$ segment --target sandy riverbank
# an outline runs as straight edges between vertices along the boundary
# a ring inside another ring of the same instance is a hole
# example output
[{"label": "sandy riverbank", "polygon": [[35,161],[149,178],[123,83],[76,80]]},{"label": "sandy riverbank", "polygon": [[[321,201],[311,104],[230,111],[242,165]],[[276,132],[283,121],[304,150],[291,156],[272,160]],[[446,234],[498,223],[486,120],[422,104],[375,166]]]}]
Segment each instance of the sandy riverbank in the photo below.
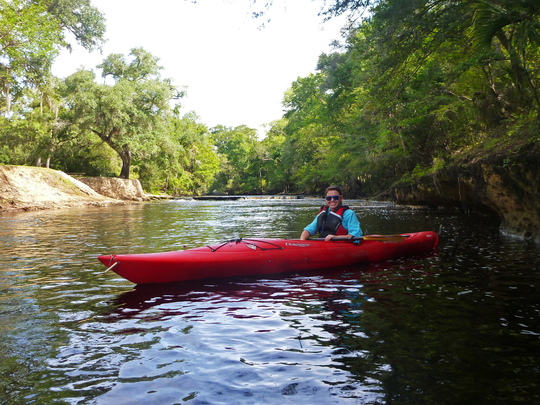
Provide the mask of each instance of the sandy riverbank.
[{"label": "sandy riverbank", "polygon": [[82,207],[93,207],[132,204],[137,201],[127,199],[113,198],[99,194],[82,182],[60,171],[44,168],[21,166],[0,166],[0,213],[15,211],[25,211]]}]

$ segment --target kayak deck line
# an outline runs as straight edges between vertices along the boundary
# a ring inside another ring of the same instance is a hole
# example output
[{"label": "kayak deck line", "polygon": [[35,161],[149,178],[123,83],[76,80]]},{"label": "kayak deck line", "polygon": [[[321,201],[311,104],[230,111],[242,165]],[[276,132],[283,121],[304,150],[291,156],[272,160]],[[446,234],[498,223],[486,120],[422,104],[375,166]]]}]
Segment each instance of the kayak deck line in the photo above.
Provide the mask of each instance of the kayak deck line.
[{"label": "kayak deck line", "polygon": [[136,284],[167,283],[192,280],[244,276],[254,276],[348,266],[354,264],[386,260],[397,257],[435,250],[438,243],[438,235],[433,231],[400,234],[404,238],[398,242],[390,238],[366,239],[353,243],[349,240],[323,241],[292,239],[234,239],[214,245],[182,250],[153,253],[105,255],[97,257],[99,261],[120,276]]},{"label": "kayak deck line", "polygon": [[[216,252],[218,250],[222,247],[230,243],[243,243],[253,250],[255,250],[258,248],[262,250],[283,250],[283,247],[280,246],[263,239],[247,239],[239,238],[237,239],[233,239],[223,242],[216,247],[212,246],[207,246],[212,252]],[[260,242],[275,246],[270,248],[264,248],[253,243],[248,242],[246,241],[256,242]]]}]

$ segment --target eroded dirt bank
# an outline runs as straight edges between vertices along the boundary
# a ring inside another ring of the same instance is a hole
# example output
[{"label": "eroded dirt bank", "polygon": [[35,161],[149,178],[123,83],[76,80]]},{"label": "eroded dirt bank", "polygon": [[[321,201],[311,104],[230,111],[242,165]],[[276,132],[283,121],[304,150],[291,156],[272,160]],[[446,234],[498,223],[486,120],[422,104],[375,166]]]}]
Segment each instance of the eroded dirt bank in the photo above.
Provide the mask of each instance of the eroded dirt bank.
[{"label": "eroded dirt bank", "polygon": [[71,207],[123,205],[146,199],[139,183],[138,188],[130,182],[127,187],[120,178],[116,187],[105,180],[109,184],[108,188],[109,194],[105,196],[95,191],[88,185],[60,171],[44,168],[21,166],[0,166],[0,213],[11,211],[23,211],[67,208]]},{"label": "eroded dirt bank", "polygon": [[497,215],[501,220],[501,230],[509,234],[540,241],[540,147],[536,144],[529,144],[509,153],[502,153],[465,161],[421,179],[414,184],[395,187],[393,191],[393,199],[399,204],[428,205],[436,207],[445,206],[453,206],[468,210],[487,211]]}]

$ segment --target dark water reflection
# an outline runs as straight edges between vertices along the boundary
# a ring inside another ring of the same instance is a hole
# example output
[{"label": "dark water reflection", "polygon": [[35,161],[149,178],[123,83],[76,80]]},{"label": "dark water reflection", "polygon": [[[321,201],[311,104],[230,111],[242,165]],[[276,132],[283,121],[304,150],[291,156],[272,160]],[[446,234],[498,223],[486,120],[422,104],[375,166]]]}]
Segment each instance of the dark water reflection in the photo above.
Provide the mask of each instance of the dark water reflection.
[{"label": "dark water reflection", "polygon": [[235,237],[297,237],[304,225],[313,218],[318,201],[258,201],[248,200],[233,202],[172,202],[128,207],[15,214],[0,216],[0,403],[11,404],[287,404],[491,404],[538,403],[540,394],[540,249],[535,244],[499,235],[498,223],[486,217],[368,205],[356,200],[352,205],[366,228],[372,233],[436,230],[441,236],[438,253],[325,271],[286,274],[261,278],[239,278],[166,285],[137,287],[105,270],[95,259],[98,254],[171,250],[208,244]]}]

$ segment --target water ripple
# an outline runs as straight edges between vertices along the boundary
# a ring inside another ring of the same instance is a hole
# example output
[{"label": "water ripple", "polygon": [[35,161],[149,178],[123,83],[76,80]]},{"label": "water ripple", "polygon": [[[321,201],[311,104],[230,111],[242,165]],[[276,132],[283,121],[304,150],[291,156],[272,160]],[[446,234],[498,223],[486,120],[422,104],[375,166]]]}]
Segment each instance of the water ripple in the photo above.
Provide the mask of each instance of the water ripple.
[{"label": "water ripple", "polygon": [[479,403],[508,404],[523,398],[538,403],[538,378],[540,319],[540,248],[499,234],[497,222],[485,217],[403,208],[357,201],[349,203],[359,215],[363,228],[377,234],[432,229],[441,233],[439,253],[324,271],[259,278],[242,278],[134,288],[132,284],[105,270],[95,258],[98,254],[164,251],[209,244],[237,237],[297,237],[306,223],[311,222],[319,200],[259,201],[242,200],[235,202],[172,202],[123,207],[9,215],[0,218],[0,373],[0,403],[141,404],[153,403],[266,404],[433,404]]}]

